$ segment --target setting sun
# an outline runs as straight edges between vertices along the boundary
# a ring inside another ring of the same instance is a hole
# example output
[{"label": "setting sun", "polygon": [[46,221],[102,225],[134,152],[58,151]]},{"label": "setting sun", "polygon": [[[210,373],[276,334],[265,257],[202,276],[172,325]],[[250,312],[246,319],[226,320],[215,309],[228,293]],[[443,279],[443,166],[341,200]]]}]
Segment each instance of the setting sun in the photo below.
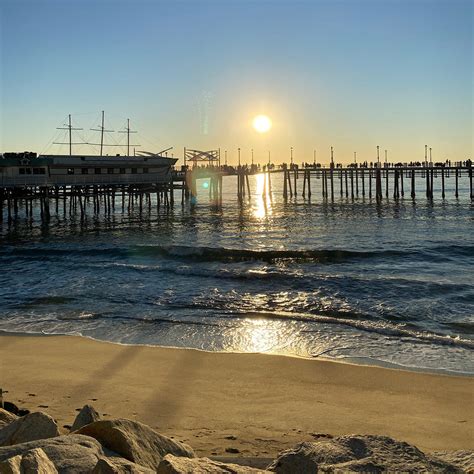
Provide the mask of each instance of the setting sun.
[{"label": "setting sun", "polygon": [[253,126],[256,131],[260,133],[264,133],[270,130],[272,126],[272,123],[269,117],[265,115],[257,115],[253,120]]}]

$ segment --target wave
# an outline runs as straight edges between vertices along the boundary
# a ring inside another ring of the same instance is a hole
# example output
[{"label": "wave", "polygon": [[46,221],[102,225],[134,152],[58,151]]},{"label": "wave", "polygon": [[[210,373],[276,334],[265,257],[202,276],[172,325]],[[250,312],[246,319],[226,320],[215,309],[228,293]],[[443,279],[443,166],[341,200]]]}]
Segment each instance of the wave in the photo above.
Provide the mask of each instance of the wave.
[{"label": "wave", "polygon": [[47,259],[61,257],[71,258],[72,256],[85,257],[163,257],[175,260],[196,261],[215,261],[225,263],[251,261],[260,261],[270,263],[289,260],[302,262],[337,263],[352,260],[414,256],[426,257],[435,254],[441,257],[474,257],[474,245],[444,245],[418,249],[414,248],[401,250],[391,249],[358,250],[338,249],[327,249],[279,250],[275,249],[261,250],[200,246],[172,245],[133,245],[128,247],[112,246],[103,246],[82,248],[72,247],[45,247],[39,246],[29,247],[9,246],[0,250],[0,257]]},{"label": "wave", "polygon": [[[238,313],[239,317],[258,319],[288,320],[304,322],[310,322],[343,325],[352,327],[356,329],[393,337],[408,338],[418,342],[429,343],[443,345],[451,345],[468,349],[474,349],[474,340],[462,338],[458,336],[445,335],[405,326],[404,324],[391,323],[387,321],[375,320],[362,320],[321,315],[298,313],[270,312],[246,312],[244,313]],[[307,329],[302,331],[307,333],[316,332],[316,330]]]}]

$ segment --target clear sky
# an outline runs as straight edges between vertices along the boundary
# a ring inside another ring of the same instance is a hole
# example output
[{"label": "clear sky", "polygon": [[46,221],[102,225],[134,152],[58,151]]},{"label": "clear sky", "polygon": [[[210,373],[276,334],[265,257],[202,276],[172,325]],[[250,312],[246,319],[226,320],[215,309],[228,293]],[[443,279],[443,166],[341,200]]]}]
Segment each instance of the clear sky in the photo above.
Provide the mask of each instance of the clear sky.
[{"label": "clear sky", "polygon": [[[374,160],[376,144],[388,150],[390,161],[421,159],[425,143],[433,148],[433,159],[463,159],[473,155],[473,0],[398,0],[226,1],[0,0],[1,134],[0,151],[23,150],[66,152],[66,147],[47,146],[70,112],[75,125],[88,129],[98,124],[101,109],[106,111],[106,126],[115,130],[123,128],[127,116],[140,134],[133,137],[144,149],[158,151],[173,145],[175,156],[182,156],[183,147],[228,150],[229,162],[236,162],[237,147],[241,147],[243,161],[250,161],[250,148],[255,150],[255,160],[264,162],[270,149],[275,163],[287,160],[292,145],[296,162],[312,161],[315,148],[318,161],[328,161],[330,145],[334,145],[336,160],[350,162],[356,150],[359,160]],[[266,134],[257,134],[251,127],[251,119],[262,112],[272,118],[273,128]],[[124,140],[126,136],[114,134],[106,140]],[[93,132],[82,132],[90,141]]]}]

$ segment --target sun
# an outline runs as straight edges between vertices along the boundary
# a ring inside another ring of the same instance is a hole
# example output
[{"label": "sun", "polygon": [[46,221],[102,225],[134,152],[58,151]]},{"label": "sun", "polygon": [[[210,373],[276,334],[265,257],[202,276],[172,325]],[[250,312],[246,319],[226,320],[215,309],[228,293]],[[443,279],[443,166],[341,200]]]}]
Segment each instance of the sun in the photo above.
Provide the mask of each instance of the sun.
[{"label": "sun", "polygon": [[252,125],[253,123],[253,128],[259,133],[264,133],[268,132],[271,128],[272,127],[272,123],[269,117],[265,115],[257,115],[253,120]]}]

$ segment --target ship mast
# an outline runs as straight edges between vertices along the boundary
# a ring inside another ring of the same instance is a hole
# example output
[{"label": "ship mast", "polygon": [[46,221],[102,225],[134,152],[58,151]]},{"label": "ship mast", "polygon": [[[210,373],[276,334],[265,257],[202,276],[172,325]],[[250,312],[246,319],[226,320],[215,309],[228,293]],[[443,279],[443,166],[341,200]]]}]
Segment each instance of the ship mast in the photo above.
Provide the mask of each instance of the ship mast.
[{"label": "ship mast", "polygon": [[101,132],[100,149],[100,154],[101,158],[103,156],[104,136],[104,132],[114,132],[114,130],[106,130],[104,126],[104,111],[102,111],[102,116],[101,125],[97,126],[100,128],[96,129],[90,129],[93,131],[99,131]]},{"label": "ship mast", "polygon": [[[71,117],[71,113],[68,116],[68,124],[64,127],[57,127],[57,129],[62,130],[68,130],[69,140],[68,142],[52,142],[55,144],[69,144],[69,156],[72,156],[72,144],[73,146],[72,139],[72,131],[75,130],[84,130],[81,128],[76,128],[72,127]],[[81,143],[73,143],[76,144],[83,144]]]},{"label": "ship mast", "polygon": [[[130,129],[130,119],[127,119],[127,126],[124,131],[119,131],[119,133],[127,133],[127,156],[130,156],[130,133],[137,133],[137,131],[134,131]],[[134,146],[136,146],[135,144]]]}]

